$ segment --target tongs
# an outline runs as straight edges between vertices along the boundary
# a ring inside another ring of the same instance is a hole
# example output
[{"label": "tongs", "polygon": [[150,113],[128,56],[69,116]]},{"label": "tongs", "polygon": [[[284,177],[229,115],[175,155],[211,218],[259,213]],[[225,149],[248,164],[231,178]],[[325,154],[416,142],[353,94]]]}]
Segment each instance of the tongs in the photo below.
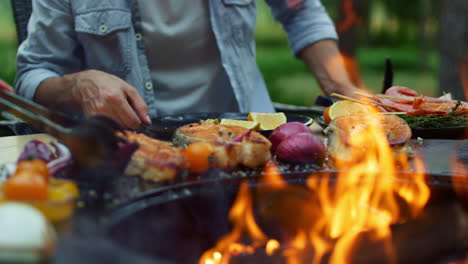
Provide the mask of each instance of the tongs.
[{"label": "tongs", "polygon": [[111,156],[119,147],[120,143],[125,143],[125,139],[119,137],[116,132],[124,130],[112,119],[102,116],[97,116],[79,121],[69,117],[59,112],[55,113],[43,106],[19,96],[11,92],[0,90],[0,110],[6,111],[27,122],[35,128],[51,135],[55,137],[69,148],[79,166],[85,168],[92,168],[97,167],[99,163]]}]

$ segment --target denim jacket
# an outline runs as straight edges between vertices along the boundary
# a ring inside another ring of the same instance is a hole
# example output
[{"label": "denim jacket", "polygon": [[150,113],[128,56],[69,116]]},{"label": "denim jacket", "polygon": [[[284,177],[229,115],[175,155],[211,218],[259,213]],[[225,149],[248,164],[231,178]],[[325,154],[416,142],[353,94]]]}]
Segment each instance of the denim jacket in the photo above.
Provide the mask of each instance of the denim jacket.
[{"label": "denim jacket", "polygon": [[[136,0],[33,0],[33,12],[28,25],[29,37],[18,47],[16,91],[27,98],[32,99],[39,84],[45,79],[88,69],[96,69],[116,75],[138,89],[149,108],[149,113],[152,117],[157,115],[154,98],[153,85],[141,33],[141,21]],[[222,65],[228,76],[241,112],[258,111],[273,111],[266,87],[256,63],[255,53],[254,32],[256,21],[256,0],[208,0],[210,8],[210,20],[220,53]],[[266,0],[275,19],[281,22],[286,31],[292,51],[296,55],[306,46],[323,39],[338,39],[333,24],[319,0],[302,0],[301,4],[294,7],[288,7],[287,0]],[[263,98],[258,98],[260,94],[264,94]],[[259,110],[255,105],[262,105]]]}]

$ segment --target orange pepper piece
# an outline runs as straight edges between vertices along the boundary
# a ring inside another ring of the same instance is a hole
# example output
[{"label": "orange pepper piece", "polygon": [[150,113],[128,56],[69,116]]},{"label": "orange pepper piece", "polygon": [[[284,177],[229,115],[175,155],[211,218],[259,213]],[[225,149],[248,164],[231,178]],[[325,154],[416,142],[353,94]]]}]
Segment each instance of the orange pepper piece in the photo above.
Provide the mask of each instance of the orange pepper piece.
[{"label": "orange pepper piece", "polygon": [[6,181],[3,185],[3,195],[5,199],[10,200],[32,201],[47,200],[48,198],[48,186],[46,181],[43,176],[37,172],[24,170],[23,171],[17,172]]}]

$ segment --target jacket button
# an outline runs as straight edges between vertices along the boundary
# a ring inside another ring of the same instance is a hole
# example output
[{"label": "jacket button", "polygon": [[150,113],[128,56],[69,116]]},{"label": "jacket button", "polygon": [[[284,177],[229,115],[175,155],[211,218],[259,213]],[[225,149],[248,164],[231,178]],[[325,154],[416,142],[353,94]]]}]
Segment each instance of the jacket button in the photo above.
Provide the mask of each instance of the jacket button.
[{"label": "jacket button", "polygon": [[104,24],[102,24],[99,28],[100,32],[105,33],[107,30],[107,26]]},{"label": "jacket button", "polygon": [[145,86],[146,90],[151,91],[153,89],[153,85],[151,81],[149,81],[145,83]]}]

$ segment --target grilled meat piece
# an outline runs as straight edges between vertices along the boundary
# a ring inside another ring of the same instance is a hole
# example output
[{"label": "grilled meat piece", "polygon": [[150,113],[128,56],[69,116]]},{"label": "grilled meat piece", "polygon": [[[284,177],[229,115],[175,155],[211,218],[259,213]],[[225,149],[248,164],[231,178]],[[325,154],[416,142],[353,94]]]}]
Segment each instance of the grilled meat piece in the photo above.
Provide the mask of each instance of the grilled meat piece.
[{"label": "grilled meat piece", "polygon": [[411,130],[404,120],[395,115],[389,115],[377,114],[366,116],[359,114],[352,114],[338,117],[333,120],[325,131],[328,136],[328,149],[327,153],[332,166],[341,165],[341,166],[358,160],[364,156],[369,148],[369,144],[374,144],[370,137],[375,137],[375,131],[369,130],[370,122],[375,123],[382,129],[385,136],[394,153],[408,150],[408,144],[411,138]]},{"label": "grilled meat piece", "polygon": [[200,123],[192,123],[181,127],[176,130],[173,139],[173,143],[180,146],[186,146],[193,142],[202,141],[208,142],[213,146],[215,159],[214,166],[225,169],[231,169],[239,165],[241,165],[252,168],[262,166],[271,158],[270,150],[271,146],[271,142],[258,132],[252,131],[250,135],[243,138],[241,142],[232,142],[233,139],[250,131],[243,127],[227,125]]},{"label": "grilled meat piece", "polygon": [[187,163],[182,153],[182,149],[178,147],[174,147],[162,141],[151,138],[143,134],[134,133],[129,131],[126,131],[125,135],[128,141],[138,143],[139,147],[133,155],[126,169],[125,173],[128,175],[140,175],[143,179],[157,182],[161,181],[172,180],[176,177],[176,175],[186,168]]}]

